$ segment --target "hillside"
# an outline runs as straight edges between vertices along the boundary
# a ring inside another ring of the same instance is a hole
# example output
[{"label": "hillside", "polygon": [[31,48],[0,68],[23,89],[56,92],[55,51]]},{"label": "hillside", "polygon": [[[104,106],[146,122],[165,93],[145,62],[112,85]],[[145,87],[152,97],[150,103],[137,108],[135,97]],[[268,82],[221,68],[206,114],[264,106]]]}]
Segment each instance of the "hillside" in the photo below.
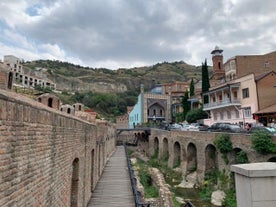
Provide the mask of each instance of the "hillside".
[{"label": "hillside", "polygon": [[187,64],[183,61],[170,63],[165,62],[146,67],[138,67],[127,69],[112,70],[101,68],[94,68],[84,67],[65,62],[45,60],[36,60],[38,61],[26,62],[23,66],[30,69],[41,68],[46,69],[48,78],[57,84],[57,90],[64,91],[72,92],[70,91],[86,92],[90,91],[94,92],[111,93],[117,93],[129,91],[139,88],[140,84],[144,84],[146,90],[150,88],[154,85],[152,84],[163,83],[167,83],[177,81],[186,81],[192,78],[200,80],[201,78],[201,66],[198,67]]}]

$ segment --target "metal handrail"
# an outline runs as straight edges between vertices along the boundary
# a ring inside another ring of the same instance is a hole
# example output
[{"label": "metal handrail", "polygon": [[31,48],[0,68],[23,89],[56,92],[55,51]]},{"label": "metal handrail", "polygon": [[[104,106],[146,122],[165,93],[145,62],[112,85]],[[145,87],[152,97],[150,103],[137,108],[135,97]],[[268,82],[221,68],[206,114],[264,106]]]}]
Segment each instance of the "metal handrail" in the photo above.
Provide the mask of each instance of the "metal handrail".
[{"label": "metal handrail", "polygon": [[127,147],[125,143],[124,144],[124,145],[127,161],[128,168],[131,184],[133,192],[135,203],[135,207],[150,207],[150,203],[142,203],[141,200],[141,193],[142,192],[138,191],[137,186],[137,181],[134,175],[134,170],[132,168],[131,162],[129,158],[129,156],[127,152]]},{"label": "metal handrail", "polygon": [[188,201],[185,205],[184,207],[195,207],[192,203]]}]

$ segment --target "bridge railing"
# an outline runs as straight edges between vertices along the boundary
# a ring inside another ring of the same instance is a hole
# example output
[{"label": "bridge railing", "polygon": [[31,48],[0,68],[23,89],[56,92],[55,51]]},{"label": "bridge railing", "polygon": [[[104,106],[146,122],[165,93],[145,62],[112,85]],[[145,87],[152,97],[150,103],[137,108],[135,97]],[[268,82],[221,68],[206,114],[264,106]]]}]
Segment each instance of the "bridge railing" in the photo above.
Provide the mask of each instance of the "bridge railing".
[{"label": "bridge railing", "polygon": [[131,183],[132,188],[135,202],[135,207],[150,207],[150,204],[148,203],[142,203],[141,200],[141,193],[142,192],[138,191],[137,186],[137,181],[134,175],[134,170],[132,169],[132,165],[127,151],[127,147],[125,143],[124,142],[125,153],[126,153],[128,169],[130,177]]},{"label": "bridge railing", "polygon": [[184,207],[195,207],[192,203],[188,201]]}]

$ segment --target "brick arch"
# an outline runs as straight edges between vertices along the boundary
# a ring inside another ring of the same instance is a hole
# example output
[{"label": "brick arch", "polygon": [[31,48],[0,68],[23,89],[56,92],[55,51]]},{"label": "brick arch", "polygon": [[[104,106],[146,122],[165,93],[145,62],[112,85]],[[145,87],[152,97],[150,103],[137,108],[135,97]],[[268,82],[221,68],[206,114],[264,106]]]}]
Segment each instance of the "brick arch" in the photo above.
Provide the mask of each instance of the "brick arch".
[{"label": "brick arch", "polygon": [[177,141],[176,141],[173,146],[173,165],[174,167],[179,165],[181,161],[181,146],[179,142]]},{"label": "brick arch", "polygon": [[78,205],[78,201],[79,185],[79,159],[77,158],[75,158],[72,164],[72,171],[71,188],[71,192],[70,207],[77,207]]},{"label": "brick arch", "polygon": [[51,97],[48,98],[48,104],[47,102],[48,107],[51,107],[52,109],[53,105],[53,98]]},{"label": "brick arch", "polygon": [[236,158],[239,152],[243,151],[242,150],[241,148],[235,147],[237,148],[233,148],[231,151],[230,153],[229,151],[228,157],[229,161],[229,165],[236,164],[237,164],[237,162]]},{"label": "brick arch", "polygon": [[156,152],[156,150],[159,150],[159,141],[158,137],[155,137],[154,140],[154,152]]},{"label": "brick arch", "polygon": [[276,157],[272,157],[268,159],[268,162],[276,162]]},{"label": "brick arch", "polygon": [[10,89],[12,89],[13,77],[13,73],[11,72],[9,72],[8,79],[8,84],[7,88]]},{"label": "brick arch", "polygon": [[162,158],[166,160],[169,158],[169,154],[168,139],[166,138],[164,138],[163,141],[162,145],[163,144]]},{"label": "brick arch", "polygon": [[91,154],[91,193],[94,189],[94,173],[95,169],[94,171],[95,163],[95,151],[96,150],[92,149]]},{"label": "brick arch", "polygon": [[189,173],[195,171],[197,168],[197,149],[195,144],[191,142],[190,142],[187,147],[187,173]]},{"label": "brick arch", "polygon": [[208,144],[205,149],[205,173],[211,172],[216,169],[218,168],[218,160],[217,153],[218,155],[216,147],[212,144]]},{"label": "brick arch", "polygon": [[159,156],[159,141],[158,137],[155,137],[153,143],[154,141],[153,147],[154,145],[154,156],[155,154],[158,158]]}]

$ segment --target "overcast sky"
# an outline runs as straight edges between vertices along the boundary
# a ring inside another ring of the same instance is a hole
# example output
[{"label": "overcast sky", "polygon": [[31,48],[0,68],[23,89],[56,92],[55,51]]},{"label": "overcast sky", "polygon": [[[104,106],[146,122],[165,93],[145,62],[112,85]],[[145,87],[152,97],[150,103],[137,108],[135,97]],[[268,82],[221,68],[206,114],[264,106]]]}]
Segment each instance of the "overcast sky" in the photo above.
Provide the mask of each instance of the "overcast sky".
[{"label": "overcast sky", "polygon": [[270,0],[130,0],[4,0],[0,0],[0,60],[5,55],[14,55],[27,61],[41,59],[59,60],[96,68],[103,67],[111,69],[150,65],[165,61],[169,62],[180,61],[199,66],[206,58],[211,65],[211,57],[210,53],[216,45],[224,50],[224,61],[236,55],[263,54],[276,50],[276,0]]}]

